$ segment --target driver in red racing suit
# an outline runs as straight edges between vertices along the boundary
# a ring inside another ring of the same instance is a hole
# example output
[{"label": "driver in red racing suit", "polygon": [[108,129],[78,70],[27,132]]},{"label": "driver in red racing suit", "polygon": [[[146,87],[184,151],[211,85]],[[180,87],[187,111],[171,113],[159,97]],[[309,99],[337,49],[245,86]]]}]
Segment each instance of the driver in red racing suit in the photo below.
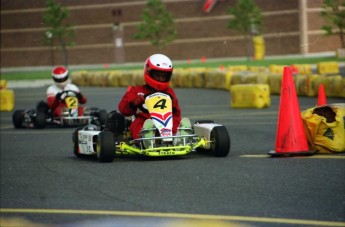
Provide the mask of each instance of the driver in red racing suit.
[{"label": "driver in red racing suit", "polygon": [[[57,117],[61,117],[63,108],[67,108],[65,103],[62,99],[62,92],[65,91],[73,91],[75,92],[77,97],[80,104],[84,104],[87,102],[87,98],[83,95],[81,93],[78,87],[70,82],[68,79],[69,72],[68,72],[67,68],[66,68],[62,66],[58,66],[53,69],[52,73],[52,77],[55,83],[47,88],[47,101],[48,107],[52,110],[53,116]],[[80,105],[78,108],[78,116],[82,116],[84,112],[84,108]]]},{"label": "driver in red racing suit", "polygon": [[146,83],[145,85],[130,87],[124,95],[119,104],[118,107],[119,110],[122,115],[127,116],[135,115],[135,119],[131,124],[129,129],[130,129],[133,139],[139,138],[140,132],[146,119],[151,118],[148,112],[143,111],[144,107],[143,108],[144,99],[145,95],[151,94],[156,92],[160,92],[168,94],[172,98],[173,121],[173,134],[176,134],[178,128],[181,120],[181,110],[178,103],[178,100],[173,89],[169,87],[169,83],[172,75],[173,69],[172,63],[170,59],[166,56],[161,54],[154,54],[147,59],[145,63],[144,70],[144,79]]}]

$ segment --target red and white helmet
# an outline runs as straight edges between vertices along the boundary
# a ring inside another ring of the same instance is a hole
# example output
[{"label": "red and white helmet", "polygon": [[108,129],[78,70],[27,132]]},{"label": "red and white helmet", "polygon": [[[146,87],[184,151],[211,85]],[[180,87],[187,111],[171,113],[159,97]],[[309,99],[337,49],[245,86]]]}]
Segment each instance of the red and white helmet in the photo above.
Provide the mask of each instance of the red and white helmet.
[{"label": "red and white helmet", "polygon": [[52,74],[53,79],[58,86],[63,87],[67,84],[68,76],[69,72],[68,72],[67,68],[66,68],[62,66],[58,66],[53,69]]},{"label": "red and white helmet", "polygon": [[[173,70],[173,66],[171,60],[166,56],[162,54],[154,54],[147,59],[145,63],[144,70],[144,79],[147,84],[151,87],[157,90],[161,91],[166,89],[169,85]],[[160,75],[164,76],[164,81],[159,81],[155,79],[152,77],[156,74],[160,74]]]}]

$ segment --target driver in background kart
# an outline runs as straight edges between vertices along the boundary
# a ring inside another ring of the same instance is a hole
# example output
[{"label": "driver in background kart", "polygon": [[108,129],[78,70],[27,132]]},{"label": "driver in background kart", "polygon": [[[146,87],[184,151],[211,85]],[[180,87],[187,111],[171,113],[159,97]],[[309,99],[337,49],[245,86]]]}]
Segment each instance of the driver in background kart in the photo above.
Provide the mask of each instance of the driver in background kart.
[{"label": "driver in background kart", "polygon": [[[70,82],[68,78],[69,72],[67,68],[62,66],[58,66],[53,69],[52,73],[52,77],[55,83],[48,87],[47,92],[47,102],[49,109],[51,109],[53,116],[61,117],[63,108],[66,108],[66,104],[63,100],[64,96],[63,91],[72,91],[76,92],[76,97],[77,97],[80,104],[84,104],[87,102],[87,98],[83,95],[81,93],[78,87]],[[84,108],[80,105],[78,108],[78,116],[82,116],[84,112]]]},{"label": "driver in background kart", "polygon": [[179,105],[178,100],[173,89],[169,87],[169,85],[173,70],[173,66],[171,60],[166,56],[162,54],[154,54],[147,59],[144,66],[144,79],[146,83],[145,85],[134,86],[129,88],[119,103],[118,108],[121,114],[125,116],[130,116],[135,115],[135,119],[131,124],[129,128],[131,132],[133,139],[139,138],[141,129],[142,129],[144,124],[149,123],[146,119],[150,119],[150,115],[143,106],[144,102],[144,96],[152,93],[159,92],[169,94],[172,100],[173,120],[173,134],[175,135],[181,120],[181,110]]}]

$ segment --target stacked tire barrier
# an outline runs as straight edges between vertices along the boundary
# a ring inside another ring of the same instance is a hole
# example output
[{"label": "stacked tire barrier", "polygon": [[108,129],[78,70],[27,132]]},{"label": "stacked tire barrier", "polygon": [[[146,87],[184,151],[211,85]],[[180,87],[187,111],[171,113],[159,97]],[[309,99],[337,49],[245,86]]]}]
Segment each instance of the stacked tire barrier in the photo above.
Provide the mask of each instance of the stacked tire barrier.
[{"label": "stacked tire barrier", "polygon": [[[194,88],[199,88],[222,89],[231,91],[232,86],[239,85],[247,85],[249,86],[266,84],[270,94],[280,94],[281,85],[284,65],[271,65],[267,67],[256,66],[252,67],[248,67],[244,65],[216,68],[197,68],[175,69],[171,84],[172,87]],[[327,97],[345,97],[345,78],[339,74],[339,69],[338,62],[322,62],[317,65],[317,71],[313,72],[311,65],[305,64],[300,64],[292,65],[296,90],[298,95],[305,96],[317,96],[319,84],[324,84]],[[143,74],[142,70],[128,70],[124,71],[118,70],[112,70],[110,71],[76,71],[71,74],[72,82],[80,86],[100,86],[123,87],[144,84]]]},{"label": "stacked tire barrier", "polygon": [[0,111],[11,111],[14,109],[15,101],[14,91],[9,89],[7,89],[7,81],[5,80],[0,80]]},{"label": "stacked tire barrier", "polygon": [[260,108],[269,107],[270,105],[270,95],[269,86],[266,84],[237,84],[239,85],[235,85],[231,86],[231,101],[230,106],[236,108]]}]

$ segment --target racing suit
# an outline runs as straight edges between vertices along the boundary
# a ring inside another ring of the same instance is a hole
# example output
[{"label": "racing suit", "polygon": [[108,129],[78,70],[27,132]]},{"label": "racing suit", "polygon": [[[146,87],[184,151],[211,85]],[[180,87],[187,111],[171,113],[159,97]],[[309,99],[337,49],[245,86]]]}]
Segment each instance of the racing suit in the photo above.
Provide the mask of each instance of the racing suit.
[{"label": "racing suit", "polygon": [[[81,94],[79,88],[75,85],[68,82],[64,88],[62,88],[54,84],[47,88],[47,100],[48,108],[52,110],[53,116],[60,117],[62,116],[62,109],[66,107],[66,106],[65,102],[56,98],[56,95],[61,92],[64,91],[70,90],[75,92]],[[87,98],[85,96],[81,95],[81,98],[77,98],[80,104],[84,104],[87,102]],[[78,115],[81,116],[83,115],[84,109],[82,106],[78,106]]]},{"label": "racing suit", "polygon": [[163,91],[158,91],[154,89],[147,85],[141,85],[139,86],[133,86],[125,93],[118,106],[120,113],[125,116],[129,116],[134,115],[135,117],[134,121],[131,124],[129,128],[131,132],[133,139],[139,138],[140,132],[143,126],[145,120],[150,118],[148,111],[144,108],[142,104],[139,106],[135,106],[133,102],[139,94],[145,96],[157,92],[161,92],[170,95],[172,101],[173,123],[173,134],[176,134],[179,125],[181,120],[181,110],[178,103],[178,100],[172,88],[170,87]]}]

